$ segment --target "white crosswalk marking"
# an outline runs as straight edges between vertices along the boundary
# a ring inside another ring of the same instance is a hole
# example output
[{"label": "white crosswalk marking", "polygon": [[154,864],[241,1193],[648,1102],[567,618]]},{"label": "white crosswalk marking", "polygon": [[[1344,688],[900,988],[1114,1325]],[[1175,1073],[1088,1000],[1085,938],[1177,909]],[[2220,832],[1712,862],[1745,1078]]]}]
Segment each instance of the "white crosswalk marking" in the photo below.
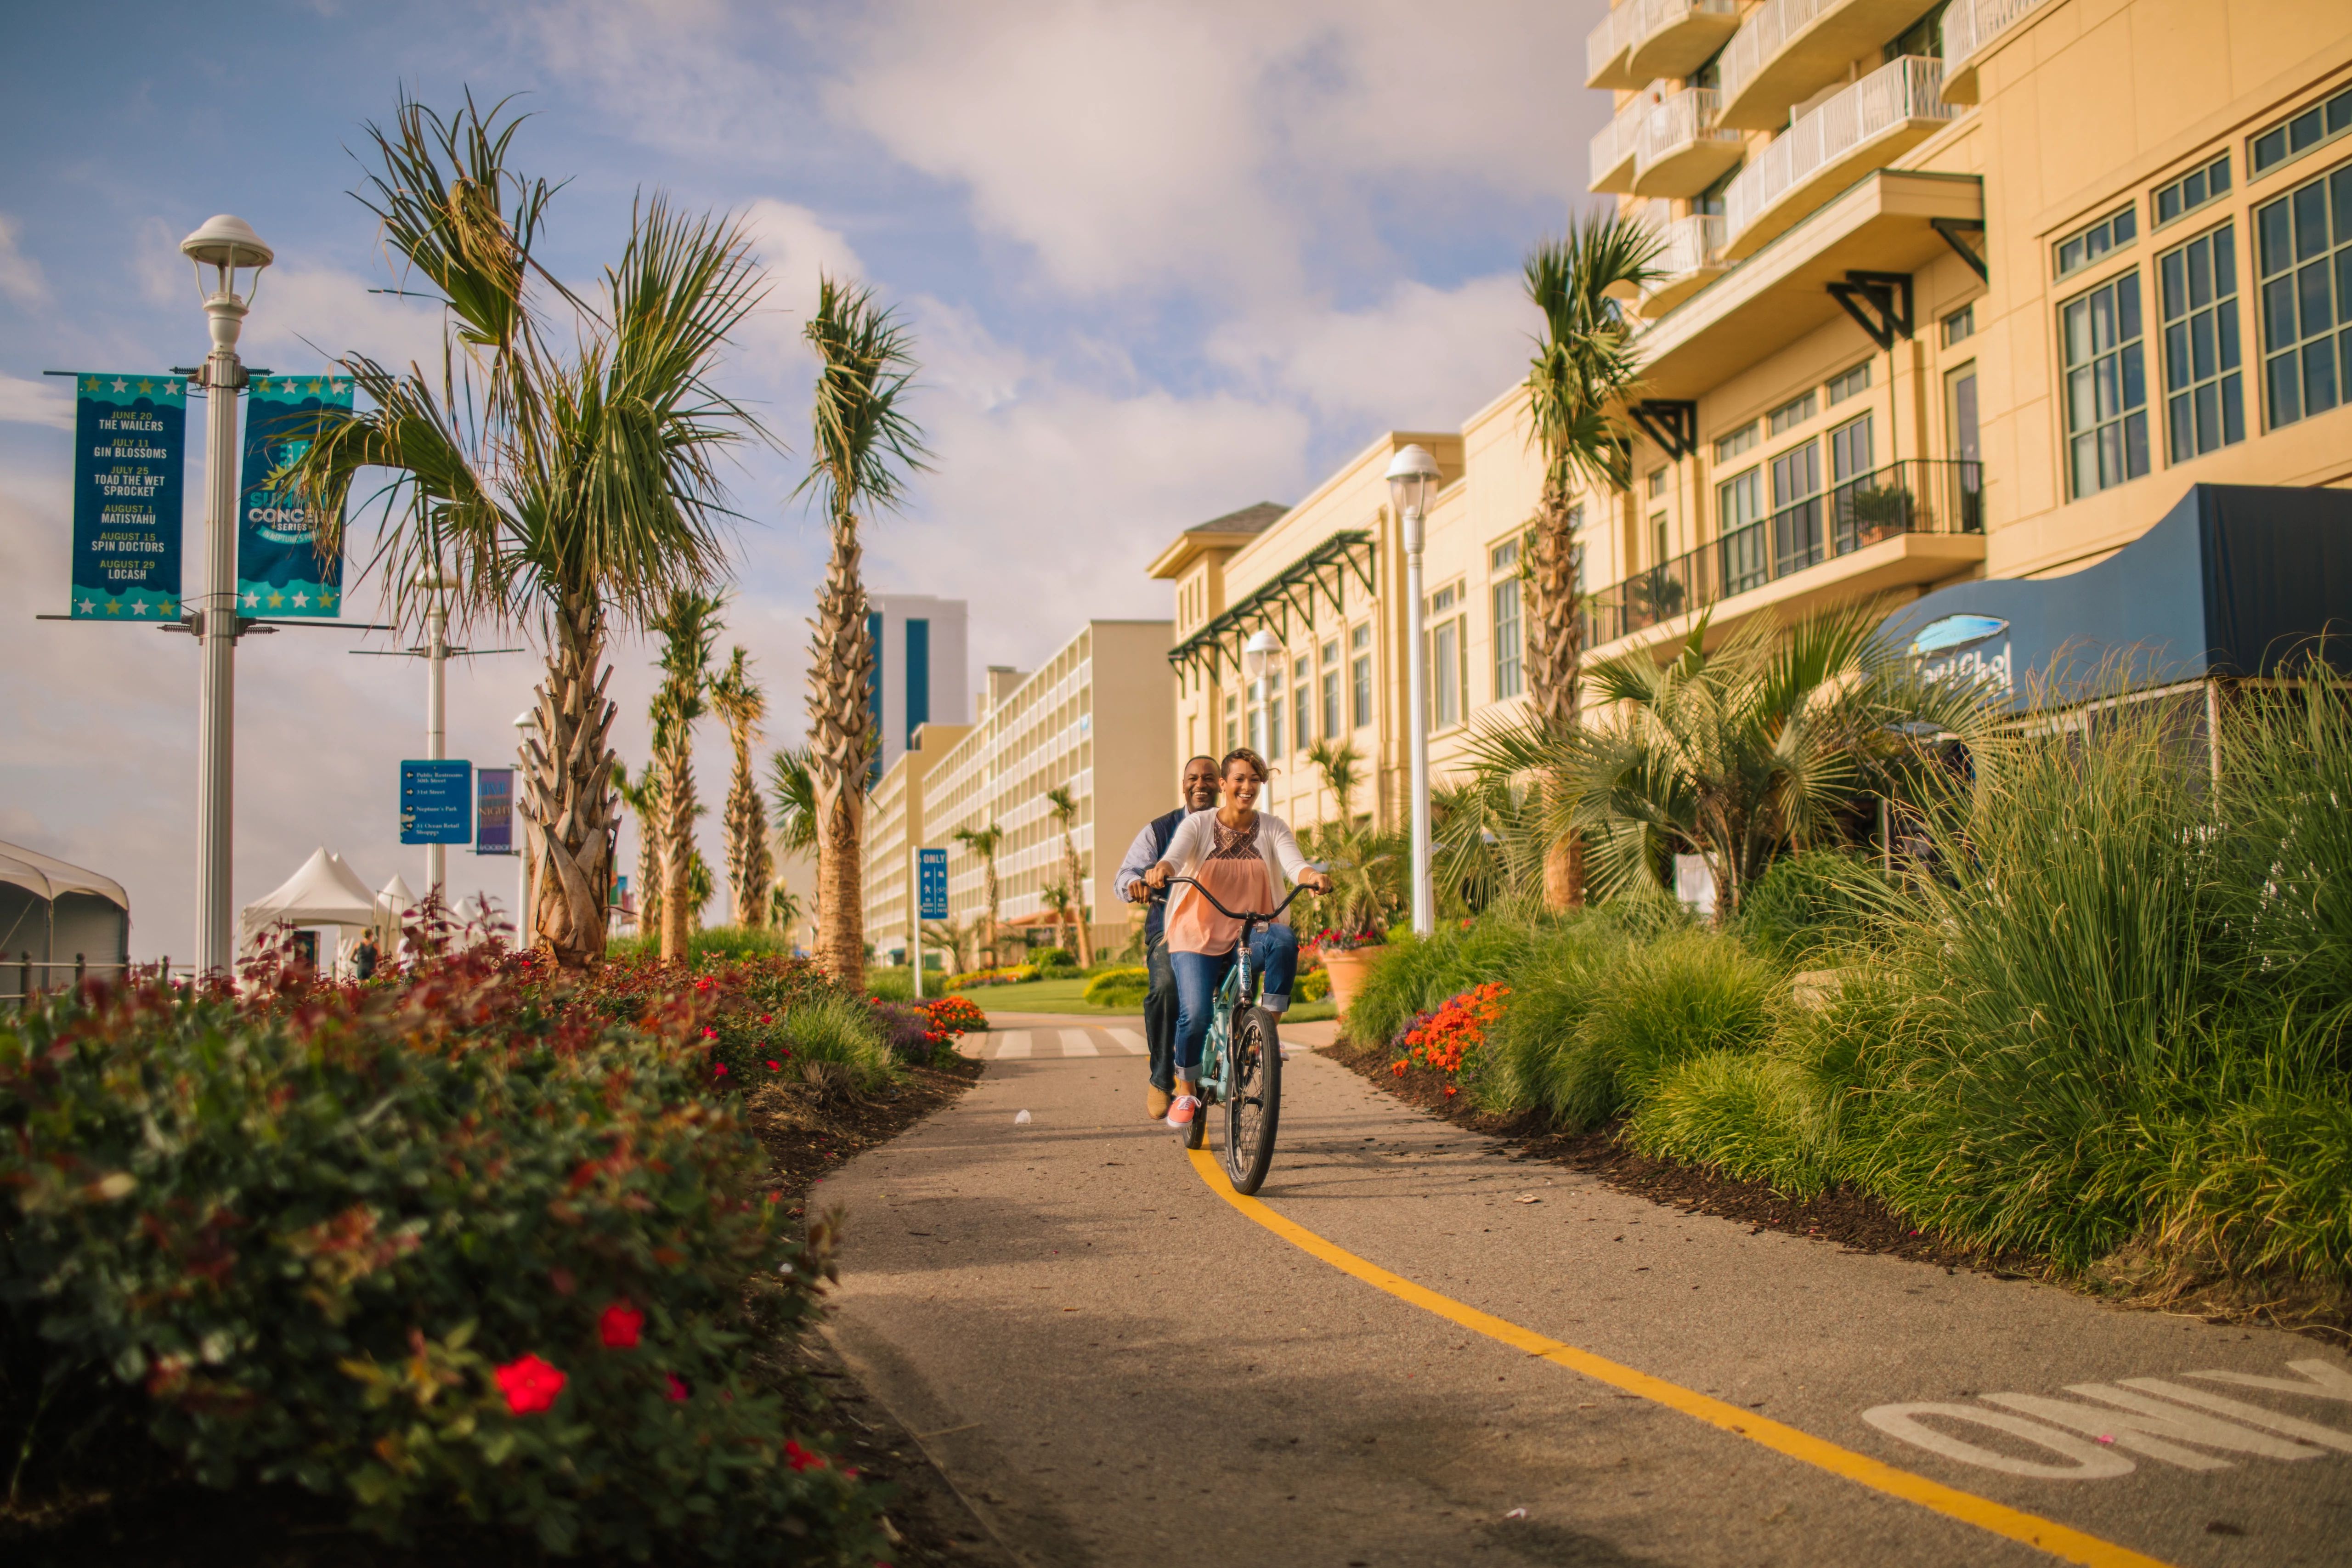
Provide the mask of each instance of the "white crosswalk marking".
[{"label": "white crosswalk marking", "polygon": [[1059,1031],[1063,1057],[1066,1058],[1086,1057],[1097,1057],[1100,1053],[1088,1030],[1081,1029],[1065,1029]]},{"label": "white crosswalk marking", "polygon": [[1027,1058],[1032,1055],[1032,1035],[1025,1031],[1013,1031],[1002,1037],[995,1054],[997,1059]]},{"label": "white crosswalk marking", "polygon": [[1148,1043],[1143,1036],[1135,1030],[1125,1028],[1106,1028],[1103,1032],[1129,1055],[1149,1055]]}]

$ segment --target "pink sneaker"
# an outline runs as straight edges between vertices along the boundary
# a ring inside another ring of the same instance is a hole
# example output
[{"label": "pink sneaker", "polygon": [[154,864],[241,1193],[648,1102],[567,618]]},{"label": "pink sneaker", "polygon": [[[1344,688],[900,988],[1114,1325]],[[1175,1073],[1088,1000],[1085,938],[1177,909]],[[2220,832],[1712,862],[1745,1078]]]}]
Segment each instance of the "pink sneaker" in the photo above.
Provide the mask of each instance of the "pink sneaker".
[{"label": "pink sneaker", "polygon": [[1201,1102],[1196,1097],[1188,1094],[1179,1096],[1173,1100],[1166,1118],[1167,1123],[1172,1128],[1181,1130],[1192,1123],[1201,1106]]}]

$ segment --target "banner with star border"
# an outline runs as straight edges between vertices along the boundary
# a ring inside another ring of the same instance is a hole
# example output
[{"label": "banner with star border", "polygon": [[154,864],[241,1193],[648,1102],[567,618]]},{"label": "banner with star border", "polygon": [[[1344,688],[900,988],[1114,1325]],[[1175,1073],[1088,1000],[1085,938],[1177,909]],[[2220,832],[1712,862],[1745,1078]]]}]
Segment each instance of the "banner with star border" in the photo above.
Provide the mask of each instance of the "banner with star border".
[{"label": "banner with star border", "polygon": [[322,518],[295,492],[275,487],[271,481],[302,454],[325,410],[351,411],[353,384],[349,378],[257,376],[249,383],[241,470],[237,566],[239,613],[255,617],[331,617],[341,609],[343,563],[340,549],[322,558],[318,540]]},{"label": "banner with star border", "polygon": [[162,375],[79,373],[77,376],[70,618],[173,621],[181,616],[181,557],[187,384],[184,378]]}]

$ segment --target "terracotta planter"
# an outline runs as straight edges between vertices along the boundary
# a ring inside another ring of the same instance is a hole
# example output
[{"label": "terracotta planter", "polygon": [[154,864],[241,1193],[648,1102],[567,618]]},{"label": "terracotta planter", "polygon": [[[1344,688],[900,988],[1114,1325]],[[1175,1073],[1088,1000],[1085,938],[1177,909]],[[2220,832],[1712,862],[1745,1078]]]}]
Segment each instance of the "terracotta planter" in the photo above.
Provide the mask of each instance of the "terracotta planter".
[{"label": "terracotta planter", "polygon": [[1361,986],[1378,954],[1378,948],[1340,951],[1327,951],[1323,955],[1324,965],[1330,977],[1330,994],[1339,1014],[1345,1016],[1353,996]]}]

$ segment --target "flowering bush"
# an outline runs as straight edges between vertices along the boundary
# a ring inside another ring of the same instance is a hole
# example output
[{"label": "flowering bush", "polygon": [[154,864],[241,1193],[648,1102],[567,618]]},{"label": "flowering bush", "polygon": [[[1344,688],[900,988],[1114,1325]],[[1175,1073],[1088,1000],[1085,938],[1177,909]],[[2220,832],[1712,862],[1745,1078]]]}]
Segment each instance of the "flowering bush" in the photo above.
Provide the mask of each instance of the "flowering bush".
[{"label": "flowering bush", "polygon": [[1039,978],[1036,965],[1025,963],[962,973],[946,976],[941,987],[948,993],[977,986],[1017,984]]},{"label": "flowering bush", "polygon": [[1386,944],[1385,929],[1370,927],[1360,931],[1349,931],[1327,928],[1317,931],[1302,942],[1302,952],[1315,954],[1329,952],[1347,952],[1361,948]]},{"label": "flowering bush", "polygon": [[978,1005],[966,998],[950,995],[927,1003],[933,1028],[950,1039],[968,1033],[985,1032],[991,1027],[986,1016]]},{"label": "flowering bush", "polygon": [[1510,994],[1509,988],[1498,983],[1487,983],[1452,996],[1432,1012],[1417,1015],[1400,1034],[1398,1042],[1405,1054],[1391,1065],[1391,1070],[1401,1078],[1412,1065],[1455,1076],[1485,1044],[1488,1028],[1503,1016],[1503,999]]},{"label": "flowering bush", "polygon": [[[188,1475],[215,1487],[287,1481],[348,1504],[356,1524],[394,1536],[450,1513],[533,1533],[549,1552],[669,1557],[688,1539],[713,1560],[772,1559],[783,1540],[806,1560],[874,1555],[873,1505],[794,1415],[807,1406],[755,1369],[752,1354],[811,1318],[829,1232],[797,1243],[769,1193],[761,1149],[707,1084],[711,987],[633,991],[631,976],[603,974],[574,989],[494,949],[478,949],[366,987],[316,986],[303,974],[264,974],[257,994],[93,985],[0,1016],[0,1420],[35,1489],[89,1484],[73,1469],[120,1455],[67,1440],[97,1426],[145,1434]],[[624,999],[638,1017],[616,1023],[606,1005]],[[28,1388],[59,1394],[36,1410]]]}]

